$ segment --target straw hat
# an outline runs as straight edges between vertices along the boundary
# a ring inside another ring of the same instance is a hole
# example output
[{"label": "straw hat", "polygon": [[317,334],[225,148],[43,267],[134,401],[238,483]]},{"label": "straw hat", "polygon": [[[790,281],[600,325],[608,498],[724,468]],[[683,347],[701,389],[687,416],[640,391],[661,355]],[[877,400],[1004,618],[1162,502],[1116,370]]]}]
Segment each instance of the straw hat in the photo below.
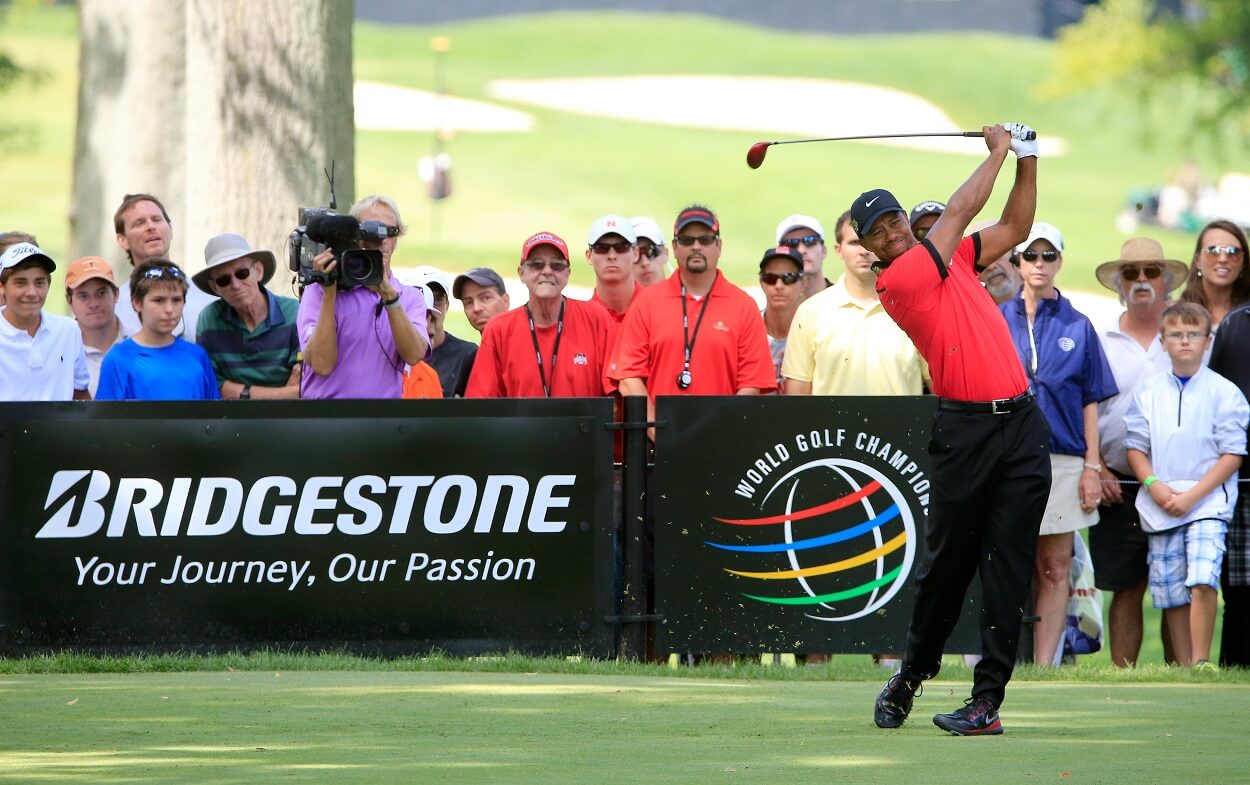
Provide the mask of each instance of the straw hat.
[{"label": "straw hat", "polygon": [[1169,292],[1177,289],[1184,285],[1188,275],[1188,265],[1178,260],[1165,258],[1161,244],[1152,238],[1142,237],[1134,237],[1124,242],[1121,249],[1120,258],[1100,264],[1096,269],[1095,273],[1098,280],[1103,286],[1119,294],[1120,290],[1117,286],[1116,275],[1120,267],[1127,264],[1157,264],[1162,266],[1165,272],[1171,273],[1172,280]]}]

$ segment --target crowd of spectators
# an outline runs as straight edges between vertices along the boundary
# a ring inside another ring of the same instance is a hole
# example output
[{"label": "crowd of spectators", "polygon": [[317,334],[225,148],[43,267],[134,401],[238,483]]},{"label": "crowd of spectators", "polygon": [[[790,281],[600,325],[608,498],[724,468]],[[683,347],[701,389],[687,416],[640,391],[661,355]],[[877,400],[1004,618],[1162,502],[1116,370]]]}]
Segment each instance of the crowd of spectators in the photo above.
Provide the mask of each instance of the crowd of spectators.
[{"label": "crowd of spectators", "polygon": [[[64,280],[70,317],[46,309],[55,261],[22,231],[0,233],[0,401],[316,398],[647,396],[653,410],[656,395],[921,395],[933,389],[928,364],[880,304],[874,255],[861,244],[848,211],[837,216],[831,241],[839,272],[826,272],[827,240],[822,220],[798,213],[782,218],[758,265],[763,308],[719,268],[723,247],[719,220],[713,209],[694,203],[679,212],[669,233],[647,216],[604,215],[590,225],[583,257],[595,275],[589,300],[572,299],[566,291],[575,255],[561,236],[542,230],[520,243],[516,274],[529,296],[514,308],[501,274],[478,266],[454,276],[428,265],[396,276],[390,262],[407,228],[393,199],[370,195],[351,207],[353,217],[385,223],[391,237],[361,246],[380,250],[385,274],[377,285],[346,288],[332,282],[308,284],[297,301],[266,289],[277,270],[275,254],[229,232],[209,238],[194,276],[168,258],[174,226],[159,198],[150,194],[125,195],[114,215],[117,243],[133,270],[123,280],[101,255],[70,262]],[[1200,230],[1190,262],[1168,259],[1154,239],[1133,237],[1095,275],[1125,306],[1112,323],[1094,325],[1055,287],[1065,249],[1060,228],[1039,222],[1020,246],[975,264],[986,297],[999,307],[1051,432],[1053,485],[1041,528],[1034,579],[1034,660],[1049,663],[1061,647],[1074,533],[1087,528],[1099,588],[1112,593],[1108,629],[1113,663],[1128,667],[1140,653],[1144,591],[1165,611],[1169,650],[1182,664],[1208,663],[1216,592],[1223,588],[1225,610],[1223,664],[1250,666],[1250,504],[1236,481],[1250,478],[1245,455],[1250,369],[1250,299],[1246,234],[1236,223],[1217,219]],[[901,217],[921,241],[947,205],[926,200]],[[478,342],[450,334],[444,321],[453,299],[459,301]],[[331,275],[338,261],[329,250],[314,259],[315,270]]]}]

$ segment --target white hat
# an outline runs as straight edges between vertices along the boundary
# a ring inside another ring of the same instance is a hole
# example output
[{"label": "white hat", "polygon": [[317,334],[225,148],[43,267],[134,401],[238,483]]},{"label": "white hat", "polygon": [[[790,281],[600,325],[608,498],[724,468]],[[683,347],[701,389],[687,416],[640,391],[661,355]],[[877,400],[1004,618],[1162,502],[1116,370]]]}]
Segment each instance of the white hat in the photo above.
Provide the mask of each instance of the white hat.
[{"label": "white hat", "polygon": [[429,265],[423,265],[415,268],[409,277],[411,282],[403,281],[409,285],[426,284],[432,284],[441,288],[448,299],[452,297],[452,286],[449,277],[437,268]]},{"label": "white hat", "polygon": [[407,285],[421,293],[427,312],[438,314],[442,313],[434,305],[434,296],[433,291],[429,285],[425,283],[412,283]]},{"label": "white hat", "polygon": [[43,259],[45,269],[50,273],[56,269],[55,261],[35,245],[27,242],[11,245],[0,257],[0,270],[10,269],[32,258]]},{"label": "white hat", "polygon": [[1056,227],[1048,223],[1035,221],[1026,240],[1015,247],[1015,253],[1026,251],[1032,243],[1039,239],[1047,240],[1058,252],[1062,253],[1064,249],[1064,243],[1062,235]]},{"label": "white hat", "polygon": [[783,219],[777,226],[776,237],[776,243],[780,243],[786,234],[796,228],[806,228],[812,230],[824,240],[825,233],[821,222],[814,217],[801,214],[792,214]]},{"label": "white hat", "polygon": [[608,234],[618,234],[632,244],[636,243],[637,239],[633,222],[629,219],[617,214],[608,214],[597,219],[592,224],[588,233],[587,245],[591,245],[597,242],[604,236]]},{"label": "white hat", "polygon": [[634,227],[637,238],[648,238],[654,245],[661,246],[665,244],[665,236],[655,220],[647,216],[636,216],[630,219]]}]

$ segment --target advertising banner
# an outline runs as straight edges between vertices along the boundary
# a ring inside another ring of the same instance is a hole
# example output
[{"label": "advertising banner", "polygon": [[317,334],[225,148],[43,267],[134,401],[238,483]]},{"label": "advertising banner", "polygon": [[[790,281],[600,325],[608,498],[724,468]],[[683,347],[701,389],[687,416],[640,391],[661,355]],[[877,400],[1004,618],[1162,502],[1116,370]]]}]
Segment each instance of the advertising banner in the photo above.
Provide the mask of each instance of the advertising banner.
[{"label": "advertising banner", "polygon": [[603,618],[613,613],[611,400],[510,401],[319,401],[220,403],[10,404],[0,406],[0,641],[7,652],[64,647],[177,648],[269,643],[314,643],[409,652],[437,648],[458,653],[515,650],[610,655],[615,631]]},{"label": "advertising banner", "polygon": [[[912,579],[923,535],[931,485],[926,448],[936,401],[932,398],[773,396],[765,397],[659,397],[655,503],[656,609],[666,617],[656,633],[661,650],[719,653],[782,652],[902,652],[912,608]],[[946,648],[951,652],[979,651],[978,588],[974,583],[964,614]]]}]

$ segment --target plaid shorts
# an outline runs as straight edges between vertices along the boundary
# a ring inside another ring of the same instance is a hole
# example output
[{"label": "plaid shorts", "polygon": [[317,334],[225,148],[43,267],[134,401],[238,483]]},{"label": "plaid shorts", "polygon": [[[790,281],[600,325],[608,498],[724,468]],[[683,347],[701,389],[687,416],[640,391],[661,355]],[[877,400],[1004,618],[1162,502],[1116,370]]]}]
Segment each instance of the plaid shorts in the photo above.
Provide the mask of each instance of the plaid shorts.
[{"label": "plaid shorts", "polygon": [[1216,519],[1201,519],[1171,530],[1149,535],[1149,585],[1154,606],[1161,609],[1180,607],[1190,603],[1190,586],[1207,585],[1218,590],[1225,546],[1226,522]]},{"label": "plaid shorts", "polygon": [[1242,485],[1232,521],[1230,523],[1226,539],[1227,548],[1224,580],[1231,586],[1250,586],[1250,485]]}]

